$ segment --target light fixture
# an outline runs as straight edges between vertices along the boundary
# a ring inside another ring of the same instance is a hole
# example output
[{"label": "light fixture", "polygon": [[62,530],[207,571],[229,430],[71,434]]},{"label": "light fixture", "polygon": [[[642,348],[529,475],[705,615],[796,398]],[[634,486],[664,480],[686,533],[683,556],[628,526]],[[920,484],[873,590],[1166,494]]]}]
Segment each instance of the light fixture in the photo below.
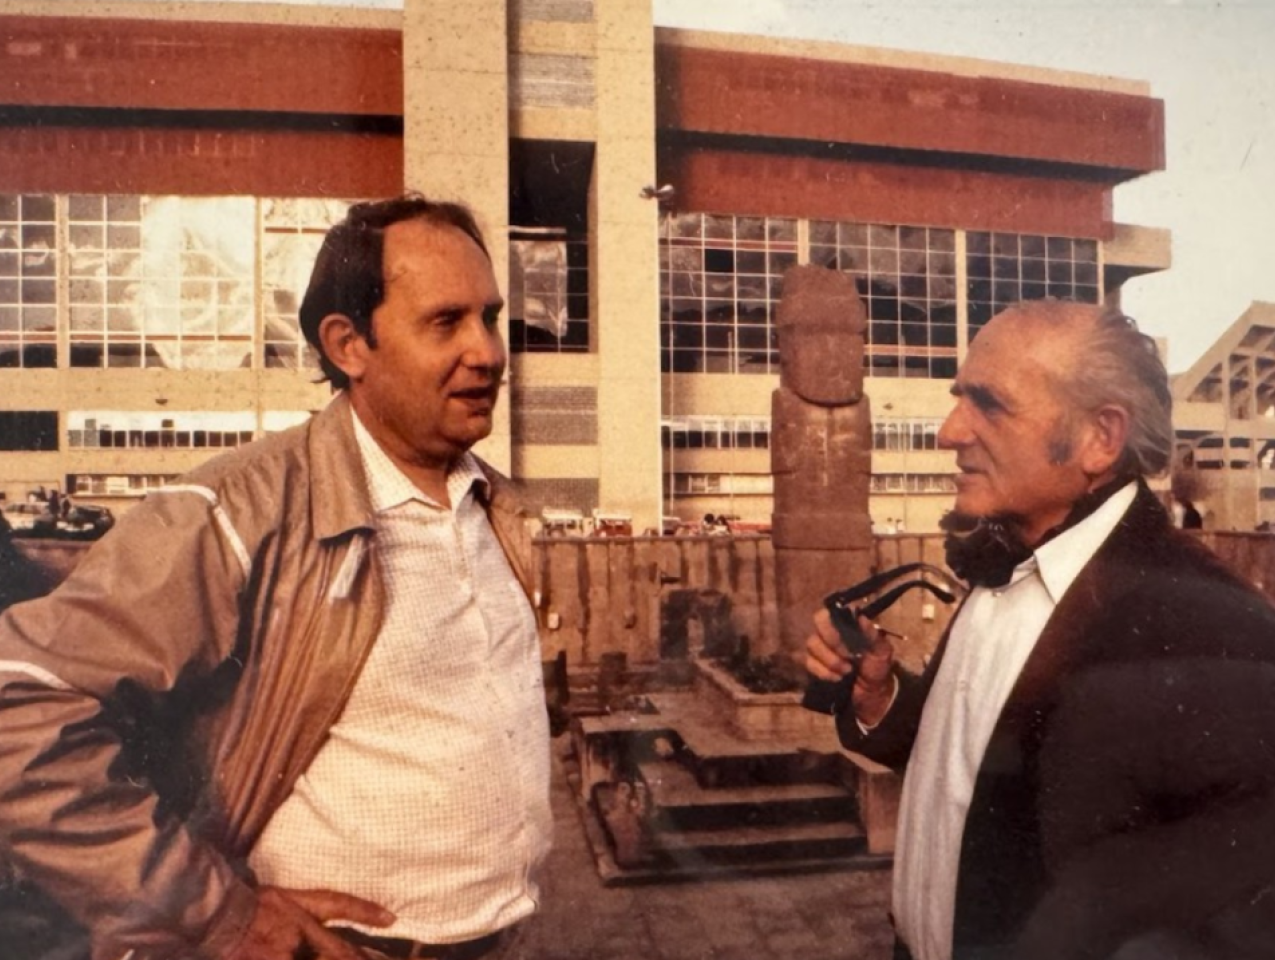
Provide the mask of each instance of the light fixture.
[{"label": "light fixture", "polygon": [[675,197],[676,191],[674,186],[670,184],[666,184],[657,188],[648,184],[641,189],[640,193],[640,197],[647,200],[654,199],[662,203],[671,201]]}]

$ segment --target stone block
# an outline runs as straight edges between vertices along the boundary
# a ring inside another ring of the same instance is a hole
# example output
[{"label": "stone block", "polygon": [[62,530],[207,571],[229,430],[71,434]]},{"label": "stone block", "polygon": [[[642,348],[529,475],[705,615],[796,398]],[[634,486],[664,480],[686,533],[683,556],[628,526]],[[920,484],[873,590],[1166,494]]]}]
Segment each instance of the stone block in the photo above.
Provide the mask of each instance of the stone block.
[{"label": "stone block", "polygon": [[804,550],[808,551],[847,550],[868,551],[874,546],[870,517],[862,510],[848,506],[843,509],[817,512],[806,510],[772,514],[772,540],[777,550]]},{"label": "stone block", "polygon": [[866,313],[853,280],[842,272],[812,265],[800,265],[789,269],[784,276],[783,294],[778,308],[777,327],[780,346],[781,384],[808,401],[825,405],[835,405],[855,402],[862,396],[864,376],[864,332],[866,328]]},{"label": "stone block", "polygon": [[856,768],[856,790],[861,819],[867,836],[868,853],[887,855],[894,853],[896,840],[898,815],[903,781],[900,775],[860,755],[848,752],[844,755]]},{"label": "stone block", "polygon": [[865,579],[871,573],[874,556],[873,549],[853,550],[788,550],[776,548],[776,593],[782,649],[794,658],[800,658],[804,650],[804,641],[813,629],[811,617],[822,607],[824,596]]},{"label": "stone block", "polygon": [[695,688],[696,694],[712,707],[716,716],[728,718],[732,732],[742,740],[749,742],[782,739],[817,740],[826,734],[829,724],[826,716],[804,709],[801,705],[801,692],[753,693],[741,685],[721,666],[711,661],[698,661]]},{"label": "stone block", "polygon": [[[831,407],[805,401],[796,392],[781,386],[772,393],[771,411],[772,415],[771,460],[772,472],[777,478],[784,475],[806,475],[814,485],[824,486],[844,475],[854,473],[871,473],[872,424],[870,402],[866,397],[853,404]],[[866,499],[860,507],[867,512]]]},{"label": "stone block", "polygon": [[[779,475],[774,478],[774,512],[790,516],[797,513],[833,514],[862,513],[866,511],[871,483],[870,473],[866,470],[839,474],[826,481],[815,473]],[[794,547],[800,544],[787,544]]]}]

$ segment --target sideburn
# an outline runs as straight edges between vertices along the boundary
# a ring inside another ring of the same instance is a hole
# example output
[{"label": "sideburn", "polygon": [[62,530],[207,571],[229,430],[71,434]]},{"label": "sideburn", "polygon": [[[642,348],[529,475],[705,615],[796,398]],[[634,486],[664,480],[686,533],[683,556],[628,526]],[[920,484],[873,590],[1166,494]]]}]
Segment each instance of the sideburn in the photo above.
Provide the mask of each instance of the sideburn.
[{"label": "sideburn", "polygon": [[1074,450],[1074,433],[1069,416],[1063,415],[1055,425],[1047,442],[1047,453],[1050,466],[1061,466],[1067,464],[1072,458]]}]

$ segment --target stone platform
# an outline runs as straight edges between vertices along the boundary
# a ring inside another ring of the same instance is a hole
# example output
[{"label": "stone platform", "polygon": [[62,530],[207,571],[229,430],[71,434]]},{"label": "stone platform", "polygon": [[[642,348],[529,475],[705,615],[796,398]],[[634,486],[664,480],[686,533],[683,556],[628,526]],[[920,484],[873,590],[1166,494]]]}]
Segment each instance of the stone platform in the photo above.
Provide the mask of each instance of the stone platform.
[{"label": "stone platform", "polygon": [[702,662],[693,689],[648,693],[637,710],[574,719],[567,771],[601,879],[608,884],[723,875],[782,873],[883,867],[890,863],[899,778],[885,769],[841,750],[829,719],[801,709],[797,694],[751,694],[737,687],[720,666]]},{"label": "stone platform", "polygon": [[570,744],[565,735],[554,742],[553,808],[556,826],[555,840],[542,881],[541,912],[528,923],[526,955],[539,960],[889,960],[892,954],[892,934],[888,918],[891,878],[888,869],[834,870],[764,874],[723,871],[706,875],[657,878],[660,882],[603,882],[595,868],[595,852],[580,825],[594,822],[592,815],[584,815],[568,776]]}]

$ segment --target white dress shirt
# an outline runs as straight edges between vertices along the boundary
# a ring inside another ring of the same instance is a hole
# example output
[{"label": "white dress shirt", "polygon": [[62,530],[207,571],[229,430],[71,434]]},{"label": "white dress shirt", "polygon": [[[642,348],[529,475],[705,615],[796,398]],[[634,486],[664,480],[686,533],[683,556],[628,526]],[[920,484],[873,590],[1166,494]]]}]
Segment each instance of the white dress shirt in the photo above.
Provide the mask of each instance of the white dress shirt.
[{"label": "white dress shirt", "polygon": [[422,493],[389,459],[354,416],[354,423],[376,515],[372,554],[385,580],[386,604],[382,628],[339,720],[291,795],[272,818],[249,860],[261,882],[292,888],[331,888],[376,902],[398,916],[394,926],[365,931],[435,943],[461,942],[499,930],[534,912],[538,894],[533,873],[547,853],[550,837],[548,734],[538,638],[532,610],[474,493],[486,480],[468,453],[448,476],[449,510]]},{"label": "white dress shirt", "polygon": [[898,827],[893,883],[893,909],[897,930],[916,960],[951,960],[956,886],[966,816],[986,747],[1006,701],[1040,635],[1059,601],[1132,504],[1137,488],[1132,482],[1109,498],[1093,514],[1040,547],[1033,556],[1016,567],[1008,584],[998,588],[976,588],[970,595],[952,629],[947,648],[928,697],[905,776]]}]

